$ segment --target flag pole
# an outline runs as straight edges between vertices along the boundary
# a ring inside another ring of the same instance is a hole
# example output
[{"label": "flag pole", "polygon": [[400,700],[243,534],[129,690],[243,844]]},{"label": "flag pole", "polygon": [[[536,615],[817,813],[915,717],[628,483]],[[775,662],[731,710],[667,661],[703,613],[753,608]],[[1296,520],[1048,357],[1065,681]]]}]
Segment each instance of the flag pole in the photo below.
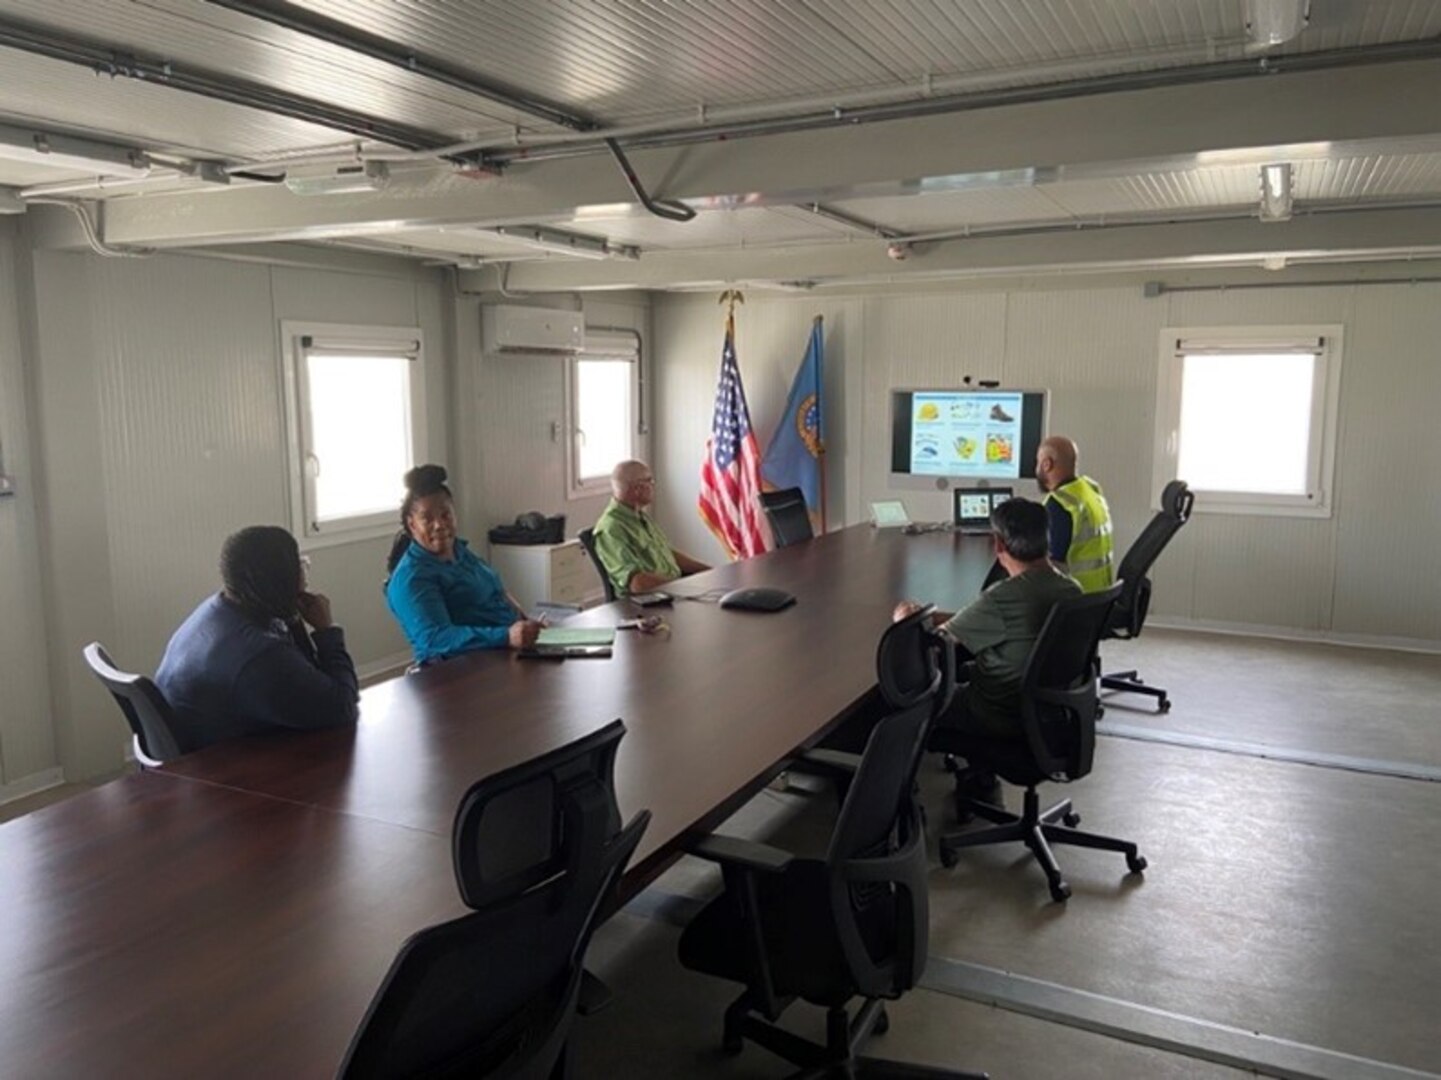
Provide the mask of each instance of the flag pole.
[{"label": "flag pole", "polygon": [[[821,534],[826,534],[828,527],[827,504],[826,448],[823,421],[819,433],[817,461],[819,476],[820,500],[820,518]],[[823,376],[823,365],[818,365],[818,382],[815,390],[818,404],[823,406],[819,381]],[[823,341],[823,315],[816,315],[813,324],[821,332]]]}]

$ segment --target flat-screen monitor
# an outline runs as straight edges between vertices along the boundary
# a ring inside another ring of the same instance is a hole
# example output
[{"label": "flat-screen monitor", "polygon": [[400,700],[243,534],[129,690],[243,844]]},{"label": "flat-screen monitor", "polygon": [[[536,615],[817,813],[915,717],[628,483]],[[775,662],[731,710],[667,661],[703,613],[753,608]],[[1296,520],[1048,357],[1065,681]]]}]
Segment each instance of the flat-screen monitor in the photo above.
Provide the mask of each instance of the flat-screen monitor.
[{"label": "flat-screen monitor", "polygon": [[1036,452],[1045,430],[1047,397],[1044,391],[993,389],[899,389],[891,391],[891,477],[995,481],[1034,478]]}]

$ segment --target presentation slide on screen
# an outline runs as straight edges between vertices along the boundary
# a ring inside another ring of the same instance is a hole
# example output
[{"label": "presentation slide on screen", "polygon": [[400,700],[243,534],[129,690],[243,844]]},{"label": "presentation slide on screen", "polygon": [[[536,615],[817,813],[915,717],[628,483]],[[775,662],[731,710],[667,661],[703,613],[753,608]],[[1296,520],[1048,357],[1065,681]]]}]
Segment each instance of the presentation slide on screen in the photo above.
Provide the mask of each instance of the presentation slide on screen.
[{"label": "presentation slide on screen", "polygon": [[917,392],[912,395],[910,472],[914,474],[947,476],[962,475],[981,478],[1014,479],[1020,476],[1020,461],[1023,393],[1019,391],[971,392]]}]

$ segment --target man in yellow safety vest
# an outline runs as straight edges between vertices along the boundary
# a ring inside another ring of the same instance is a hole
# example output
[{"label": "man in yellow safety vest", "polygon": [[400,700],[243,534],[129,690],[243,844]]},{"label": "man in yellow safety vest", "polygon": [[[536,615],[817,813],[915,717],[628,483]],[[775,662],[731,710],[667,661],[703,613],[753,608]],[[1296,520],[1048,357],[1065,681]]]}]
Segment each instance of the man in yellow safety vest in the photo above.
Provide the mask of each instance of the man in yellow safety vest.
[{"label": "man in yellow safety vest", "polygon": [[1076,443],[1068,437],[1052,435],[1043,440],[1037,451],[1036,478],[1041,490],[1047,493],[1045,501],[1049,522],[1050,559],[1089,593],[1106,589],[1114,583],[1115,562],[1110,511],[1100,486],[1091,478],[1077,475],[1079,455]]}]

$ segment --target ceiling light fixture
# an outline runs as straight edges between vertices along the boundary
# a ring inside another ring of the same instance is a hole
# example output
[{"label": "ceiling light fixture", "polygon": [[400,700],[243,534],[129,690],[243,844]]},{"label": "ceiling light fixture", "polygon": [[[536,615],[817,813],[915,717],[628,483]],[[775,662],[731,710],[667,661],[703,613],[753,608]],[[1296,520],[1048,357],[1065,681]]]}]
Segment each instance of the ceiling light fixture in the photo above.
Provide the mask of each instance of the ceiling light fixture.
[{"label": "ceiling light fixture", "polygon": [[286,187],[294,194],[305,196],[336,195],[379,191],[388,186],[390,178],[388,167],[384,162],[368,162],[337,166],[319,171],[296,172],[287,171],[284,182]]},{"label": "ceiling light fixture", "polygon": [[632,246],[612,244],[603,239],[537,226],[519,225],[512,226],[476,227],[474,231],[493,236],[533,249],[593,260],[613,258],[638,259],[640,250]]},{"label": "ceiling light fixture", "polygon": [[108,176],[138,178],[146,176],[150,172],[151,160],[145,152],[136,148],[4,124],[0,124],[0,159]]},{"label": "ceiling light fixture", "polygon": [[1292,167],[1290,163],[1276,163],[1263,166],[1260,175],[1261,185],[1259,218],[1264,222],[1280,222],[1289,220],[1292,215],[1293,204],[1292,193]]},{"label": "ceiling light fixture", "polygon": [[1308,25],[1310,0],[1245,0],[1244,8],[1247,36],[1252,43],[1262,46],[1275,46],[1291,40],[1299,35]]}]

